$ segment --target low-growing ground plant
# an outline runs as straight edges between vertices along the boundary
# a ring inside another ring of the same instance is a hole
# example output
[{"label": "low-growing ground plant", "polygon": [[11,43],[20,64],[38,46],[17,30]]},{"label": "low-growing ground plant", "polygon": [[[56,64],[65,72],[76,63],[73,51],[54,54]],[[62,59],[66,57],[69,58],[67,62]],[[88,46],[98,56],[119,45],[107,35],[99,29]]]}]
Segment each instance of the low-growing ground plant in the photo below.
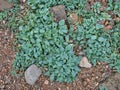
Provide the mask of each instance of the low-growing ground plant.
[{"label": "low-growing ground plant", "polygon": [[[69,31],[66,25],[64,20],[61,20],[58,24],[53,21],[53,16],[51,15],[49,10],[51,6],[56,5],[57,5],[57,2],[56,1],[52,2],[51,1],[45,5],[46,1],[39,1],[39,0],[34,2],[30,0],[28,0],[28,4],[31,6],[31,10],[27,13],[26,17],[28,21],[23,25],[19,26],[19,32],[17,36],[18,40],[19,45],[20,43],[19,51],[17,54],[16,59],[13,64],[13,66],[16,72],[18,70],[23,71],[32,64],[35,64],[44,68],[45,68],[49,69],[43,72],[45,72],[45,75],[50,76],[51,81],[52,80],[55,80],[61,82],[72,82],[76,77],[80,69],[78,66],[80,61],[80,57],[75,56],[73,49],[74,45],[73,44],[69,44],[69,39],[70,39],[68,31]],[[60,0],[61,4],[67,3],[67,1],[65,0],[66,1],[61,1]],[[76,5],[79,2],[75,2]],[[70,2],[71,4],[69,5],[72,5],[72,3]],[[74,8],[76,7],[72,7],[70,8]]]},{"label": "low-growing ground plant", "polygon": [[[44,68],[44,74],[51,77],[50,78],[51,80],[55,80],[61,82],[71,82],[76,79],[78,72],[80,72],[80,68],[78,66],[81,58],[80,56],[76,56],[73,50],[74,46],[79,45],[83,48],[85,53],[87,57],[93,65],[96,65],[100,61],[109,63],[109,65],[115,69],[119,72],[120,72],[120,39],[120,24],[119,20],[115,20],[114,23],[115,23],[111,30],[104,30],[104,24],[99,23],[100,21],[105,20],[110,21],[108,22],[113,22],[113,17],[107,12],[112,11],[114,11],[112,13],[118,16],[120,16],[120,1],[108,0],[108,6],[104,11],[100,11],[101,5],[100,1],[95,3],[91,7],[90,6],[91,10],[87,10],[85,6],[86,6],[87,0],[27,0],[27,4],[29,5],[29,9],[26,13],[25,19],[21,18],[18,21],[18,23],[14,17],[17,13],[13,13],[13,19],[11,18],[8,20],[12,23],[10,25],[9,23],[9,28],[14,28],[13,30],[17,28],[18,26],[18,32],[16,37],[16,41],[18,45],[18,51],[16,55],[16,57],[13,63],[13,72],[20,72],[26,70],[30,65],[35,64],[40,67]],[[82,16],[83,19],[84,20],[76,25],[76,29],[74,32],[74,28],[71,24],[69,30],[67,27],[64,20],[62,20],[58,23],[54,22],[53,16],[50,12],[50,7],[54,6],[56,5],[65,5],[66,9],[67,12],[71,12],[73,11],[79,16],[77,17]],[[0,20],[1,20],[6,17],[7,17],[7,15],[4,11],[4,13],[0,13]],[[71,39],[75,42],[71,44],[70,45],[70,40]]]}]

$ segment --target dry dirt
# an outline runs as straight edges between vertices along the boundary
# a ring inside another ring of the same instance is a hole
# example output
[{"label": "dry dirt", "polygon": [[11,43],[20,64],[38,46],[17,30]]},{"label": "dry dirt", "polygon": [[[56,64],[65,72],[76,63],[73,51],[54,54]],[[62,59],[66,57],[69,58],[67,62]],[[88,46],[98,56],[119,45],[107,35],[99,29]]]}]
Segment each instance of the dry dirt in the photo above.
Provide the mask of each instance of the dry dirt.
[{"label": "dry dirt", "polygon": [[120,74],[116,73],[114,74],[112,74],[103,84],[102,82],[102,86],[106,87],[108,90],[120,90]]}]

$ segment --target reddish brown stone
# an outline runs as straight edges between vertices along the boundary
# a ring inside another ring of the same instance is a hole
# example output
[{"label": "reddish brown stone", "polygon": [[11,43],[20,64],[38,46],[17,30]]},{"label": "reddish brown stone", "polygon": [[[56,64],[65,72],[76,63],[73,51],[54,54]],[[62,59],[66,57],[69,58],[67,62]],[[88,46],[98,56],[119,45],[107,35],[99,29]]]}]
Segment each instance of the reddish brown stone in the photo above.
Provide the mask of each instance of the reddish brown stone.
[{"label": "reddish brown stone", "polygon": [[7,2],[8,1],[3,0],[0,0],[0,11],[4,11],[2,10],[12,8],[12,4]]}]

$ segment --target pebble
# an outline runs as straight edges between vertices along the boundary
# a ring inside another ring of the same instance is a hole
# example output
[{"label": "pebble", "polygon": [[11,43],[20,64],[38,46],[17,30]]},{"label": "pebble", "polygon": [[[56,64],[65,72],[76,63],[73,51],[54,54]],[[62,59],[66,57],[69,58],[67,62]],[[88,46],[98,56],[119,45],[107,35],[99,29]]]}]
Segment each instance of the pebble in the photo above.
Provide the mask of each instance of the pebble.
[{"label": "pebble", "polygon": [[49,81],[47,80],[45,80],[44,84],[48,85],[49,83]]},{"label": "pebble", "polygon": [[87,57],[83,56],[85,57],[82,57],[82,58],[79,65],[80,67],[91,68],[92,66],[90,62],[88,61]]}]

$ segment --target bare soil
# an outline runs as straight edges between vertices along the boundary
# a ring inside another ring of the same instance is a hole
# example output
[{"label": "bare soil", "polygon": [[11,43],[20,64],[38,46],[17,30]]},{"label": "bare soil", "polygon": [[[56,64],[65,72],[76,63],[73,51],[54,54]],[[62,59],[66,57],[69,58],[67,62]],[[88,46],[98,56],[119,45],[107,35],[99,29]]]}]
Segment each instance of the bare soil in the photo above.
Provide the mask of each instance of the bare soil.
[{"label": "bare soil", "polygon": [[116,73],[113,73],[106,81],[102,83],[102,87],[103,86],[109,90],[120,90],[120,74]]}]

